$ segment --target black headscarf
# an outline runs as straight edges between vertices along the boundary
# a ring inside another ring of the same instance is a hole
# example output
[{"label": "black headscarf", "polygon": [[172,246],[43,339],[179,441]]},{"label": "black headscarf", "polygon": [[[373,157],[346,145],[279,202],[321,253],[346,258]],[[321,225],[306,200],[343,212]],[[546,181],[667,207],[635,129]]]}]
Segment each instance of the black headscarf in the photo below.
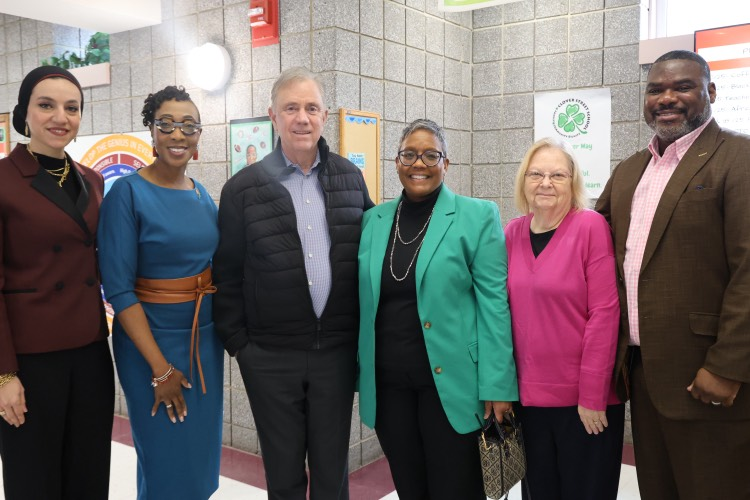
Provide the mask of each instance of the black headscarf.
[{"label": "black headscarf", "polygon": [[13,125],[15,130],[19,133],[28,137],[25,130],[27,113],[31,95],[34,88],[39,82],[48,78],[57,77],[63,78],[71,82],[78,88],[81,93],[81,112],[83,108],[83,93],[80,84],[74,75],[65,69],[53,66],[42,66],[33,70],[26,75],[19,89],[18,102],[13,111]]}]

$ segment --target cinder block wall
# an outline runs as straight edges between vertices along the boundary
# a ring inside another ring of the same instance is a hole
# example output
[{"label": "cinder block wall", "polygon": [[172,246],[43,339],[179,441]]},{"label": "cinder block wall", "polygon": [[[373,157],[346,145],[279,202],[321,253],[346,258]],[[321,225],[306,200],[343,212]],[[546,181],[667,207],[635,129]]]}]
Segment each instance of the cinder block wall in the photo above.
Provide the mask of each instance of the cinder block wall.
[{"label": "cinder block wall", "polygon": [[[536,92],[603,87],[612,89],[612,166],[646,143],[651,134],[641,119],[641,84],[646,70],[638,65],[639,0],[528,0],[466,13],[442,13],[434,0],[281,0],[281,41],[276,45],[252,49],[245,0],[161,0],[163,22],[156,26],[111,35],[112,85],[86,89],[81,135],[142,131],[140,112],[146,94],[173,83],[186,86],[202,114],[201,161],[190,163],[189,174],[203,183],[217,200],[228,173],[228,120],[266,114],[272,82],[282,69],[301,64],[324,74],[331,111],[344,107],[377,112],[382,115],[382,160],[381,189],[385,199],[393,199],[401,190],[393,162],[404,123],[425,116],[447,128],[451,166],[445,182],[456,192],[495,201],[500,206],[504,222],[517,215],[512,200],[514,172],[533,139],[533,97]],[[59,54],[75,36],[89,37],[71,28],[0,14],[0,112],[12,112],[22,77],[46,57]],[[236,362],[225,358],[224,444],[259,454],[256,430]],[[206,41],[222,45],[229,51],[234,69],[226,89],[210,93],[193,87],[187,76],[187,52]],[[351,423],[350,469],[356,469],[383,455],[373,431],[360,424],[356,406]],[[338,150],[338,114],[332,113],[324,133],[333,150]],[[118,388],[116,412],[127,415],[124,398]],[[22,138],[12,130],[12,142]]]},{"label": "cinder block wall", "polygon": [[517,214],[512,199],[515,172],[527,149],[533,142],[533,97],[538,92],[604,87],[610,88],[612,93],[612,142],[611,153],[613,165],[636,151],[639,143],[639,125],[641,114],[640,68],[638,64],[639,4],[637,0],[527,0],[520,2],[476,11],[473,18],[472,101],[473,106],[472,195],[495,200],[500,205],[504,223]]}]

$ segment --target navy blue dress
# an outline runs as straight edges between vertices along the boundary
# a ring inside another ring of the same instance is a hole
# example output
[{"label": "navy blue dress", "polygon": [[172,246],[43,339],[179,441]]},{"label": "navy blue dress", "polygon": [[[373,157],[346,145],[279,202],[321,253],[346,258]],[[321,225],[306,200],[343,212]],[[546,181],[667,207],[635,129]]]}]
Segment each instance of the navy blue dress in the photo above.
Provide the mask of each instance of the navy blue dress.
[{"label": "navy blue dress", "polygon": [[[184,422],[173,424],[168,418],[164,404],[160,404],[156,416],[151,416],[155,390],[149,384],[152,374],[150,367],[123,329],[116,316],[113,327],[113,345],[117,372],[126,397],[134,442],[138,459],[138,499],[182,498],[206,500],[218,487],[223,411],[223,348],[215,334],[212,319],[212,295],[203,298],[200,314],[200,353],[207,393],[203,395],[195,361],[191,380],[189,350],[195,303],[162,304],[142,303],[151,331],[165,358],[188,377],[193,387],[183,390],[188,412]],[[100,265],[105,295],[117,314],[138,302],[134,292],[135,278],[171,279],[197,275],[208,267],[218,243],[217,208],[204,187],[195,181],[195,190],[179,190],[160,187],[133,173],[116,181],[102,203],[98,236]]]}]

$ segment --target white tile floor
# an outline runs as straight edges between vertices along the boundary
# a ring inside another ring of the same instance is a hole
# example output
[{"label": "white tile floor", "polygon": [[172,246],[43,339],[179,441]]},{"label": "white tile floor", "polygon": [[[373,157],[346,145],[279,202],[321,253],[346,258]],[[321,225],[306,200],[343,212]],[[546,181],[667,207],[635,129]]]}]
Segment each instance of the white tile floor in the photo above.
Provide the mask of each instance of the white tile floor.
[{"label": "white tile floor", "polygon": [[[113,441],[112,446],[112,468],[110,490],[110,500],[133,500],[136,496],[136,456],[133,448]],[[261,500],[267,498],[265,491],[249,485],[221,476],[219,490],[212,496],[212,500]],[[638,492],[637,481],[634,467],[623,464],[620,480],[620,489],[617,500],[641,500]],[[510,492],[509,500],[521,500],[521,489],[519,485]],[[397,500],[398,496],[395,492],[386,496],[381,500]],[[2,479],[0,475],[0,488],[2,485]],[[4,497],[0,491],[0,499]]]},{"label": "white tile floor", "polygon": [[[136,498],[136,456],[134,448],[117,442],[112,442],[112,458],[109,500],[132,500]],[[220,477],[219,490],[212,496],[212,500],[233,500],[237,499],[250,500],[259,500],[268,498],[265,491],[247,484],[224,477]],[[0,499],[5,499],[2,490],[2,475],[0,475]]]},{"label": "white tile floor", "polygon": [[[640,496],[638,491],[637,480],[635,471],[635,467],[627,465],[622,465],[618,495],[617,500],[640,500]],[[521,485],[519,484],[511,490],[507,500],[522,500]],[[398,495],[394,492],[381,499],[384,500],[398,500]]]},{"label": "white tile floor", "polygon": [[[112,442],[112,461],[109,500],[131,500],[136,498],[136,454],[133,447],[114,442]],[[236,499],[251,500],[259,500],[268,498],[265,491],[247,484],[224,477],[220,477],[219,489],[210,499],[215,500],[232,500]]]}]

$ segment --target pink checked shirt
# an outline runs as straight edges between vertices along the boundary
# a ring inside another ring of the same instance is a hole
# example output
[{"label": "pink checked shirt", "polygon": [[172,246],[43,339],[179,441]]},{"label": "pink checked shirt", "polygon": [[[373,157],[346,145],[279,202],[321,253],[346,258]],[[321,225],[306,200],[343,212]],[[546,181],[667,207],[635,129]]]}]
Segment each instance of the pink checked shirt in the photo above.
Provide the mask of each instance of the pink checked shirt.
[{"label": "pink checked shirt", "polygon": [[668,146],[663,156],[659,156],[657,136],[653,137],[648,146],[652,157],[634,193],[631,208],[631,220],[626,245],[624,268],[631,345],[640,345],[639,327],[638,290],[639,276],[646,244],[657,206],[669,180],[684,155],[711,120],[709,119],[706,123]]}]

